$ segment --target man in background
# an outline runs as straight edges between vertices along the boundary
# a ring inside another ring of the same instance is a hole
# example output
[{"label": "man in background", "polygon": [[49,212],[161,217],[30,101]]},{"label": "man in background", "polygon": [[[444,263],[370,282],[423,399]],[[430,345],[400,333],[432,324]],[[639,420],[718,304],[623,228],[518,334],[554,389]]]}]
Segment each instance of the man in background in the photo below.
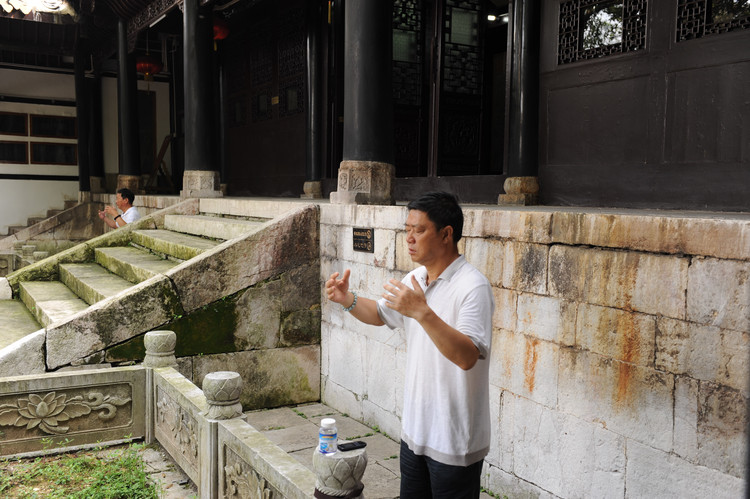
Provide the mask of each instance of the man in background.
[{"label": "man in background", "polygon": [[[130,190],[126,188],[120,188],[116,194],[116,207],[109,205],[105,206],[104,210],[98,212],[99,218],[103,220],[110,228],[118,228],[133,222],[141,218],[141,216],[137,209],[133,206],[134,198],[134,193]],[[118,213],[118,208],[122,213]]]}]

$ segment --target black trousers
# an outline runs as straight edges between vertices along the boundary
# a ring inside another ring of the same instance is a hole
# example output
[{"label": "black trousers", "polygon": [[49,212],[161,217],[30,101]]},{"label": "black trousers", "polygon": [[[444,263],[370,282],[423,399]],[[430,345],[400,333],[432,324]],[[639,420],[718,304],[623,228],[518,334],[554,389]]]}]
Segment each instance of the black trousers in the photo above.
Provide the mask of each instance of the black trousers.
[{"label": "black trousers", "polygon": [[480,494],[480,481],[483,459],[466,467],[447,465],[436,461],[426,456],[420,456],[413,453],[402,439],[400,451],[400,466],[401,476],[400,499],[478,499]]}]

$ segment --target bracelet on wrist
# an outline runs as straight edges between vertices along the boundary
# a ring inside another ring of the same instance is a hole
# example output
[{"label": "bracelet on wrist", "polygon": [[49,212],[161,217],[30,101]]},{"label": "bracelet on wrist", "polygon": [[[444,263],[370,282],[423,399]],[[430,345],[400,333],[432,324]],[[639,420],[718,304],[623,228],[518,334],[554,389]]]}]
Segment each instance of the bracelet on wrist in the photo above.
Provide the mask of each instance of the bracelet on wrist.
[{"label": "bracelet on wrist", "polygon": [[121,215],[118,214],[118,215],[114,217],[114,220],[118,220],[116,219],[121,218]]},{"label": "bracelet on wrist", "polygon": [[358,297],[357,295],[353,290],[352,293],[354,297],[352,304],[348,307],[343,307],[344,312],[349,312],[352,310],[353,310],[357,303],[357,299]]}]

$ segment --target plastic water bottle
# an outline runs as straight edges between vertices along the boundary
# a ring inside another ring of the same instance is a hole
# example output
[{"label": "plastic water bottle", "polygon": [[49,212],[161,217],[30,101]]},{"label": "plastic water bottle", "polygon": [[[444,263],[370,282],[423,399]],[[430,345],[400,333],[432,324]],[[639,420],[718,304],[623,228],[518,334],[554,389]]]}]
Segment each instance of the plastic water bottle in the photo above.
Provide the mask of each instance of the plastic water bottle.
[{"label": "plastic water bottle", "polygon": [[337,431],[335,418],[325,418],[321,420],[321,425],[319,431],[319,452],[325,455],[334,454],[337,450]]}]

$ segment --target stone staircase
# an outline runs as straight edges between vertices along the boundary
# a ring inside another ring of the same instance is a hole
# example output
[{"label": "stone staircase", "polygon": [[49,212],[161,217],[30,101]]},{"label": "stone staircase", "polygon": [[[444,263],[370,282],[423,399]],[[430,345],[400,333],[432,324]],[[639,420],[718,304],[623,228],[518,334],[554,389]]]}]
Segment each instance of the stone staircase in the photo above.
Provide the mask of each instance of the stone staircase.
[{"label": "stone staircase", "polygon": [[155,212],[134,223],[93,238],[0,278],[0,298],[0,315],[0,378],[98,365],[125,366],[143,359],[143,338],[146,332],[165,329],[175,331],[179,340],[177,354],[180,372],[197,385],[209,371],[224,370],[240,371],[244,378],[258,380],[243,391],[242,404],[249,408],[297,404],[320,399],[319,207],[305,202],[235,199],[189,199]]},{"label": "stone staircase", "polygon": [[18,300],[0,300],[0,316],[11,319],[0,322],[0,350],[27,334],[61,321],[84,310],[100,301],[118,294],[145,280],[167,272],[181,263],[215,247],[222,242],[258,230],[267,219],[260,218],[250,219],[225,218],[217,214],[179,215],[174,214],[164,216],[164,228],[158,229],[132,230],[129,245],[94,248],[93,261],[82,263],[60,263],[58,267],[58,280],[51,281],[35,280],[19,282]]},{"label": "stone staircase", "polygon": [[24,229],[41,222],[62,212],[77,205],[79,201],[75,200],[65,200],[63,209],[48,209],[45,216],[28,217],[26,225],[16,225],[8,227],[7,235],[12,235],[17,233]]}]

